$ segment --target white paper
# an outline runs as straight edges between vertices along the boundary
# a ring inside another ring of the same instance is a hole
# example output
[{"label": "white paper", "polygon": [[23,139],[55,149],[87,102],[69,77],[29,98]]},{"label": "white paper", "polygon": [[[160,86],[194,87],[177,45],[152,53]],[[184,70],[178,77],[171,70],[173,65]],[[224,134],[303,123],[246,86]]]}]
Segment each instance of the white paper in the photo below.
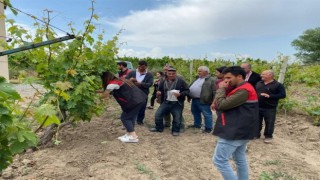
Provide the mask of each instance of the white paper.
[{"label": "white paper", "polygon": [[169,90],[171,91],[167,91],[167,99],[165,100],[170,101],[178,101],[177,97],[172,94],[175,93],[179,93],[179,90]]}]

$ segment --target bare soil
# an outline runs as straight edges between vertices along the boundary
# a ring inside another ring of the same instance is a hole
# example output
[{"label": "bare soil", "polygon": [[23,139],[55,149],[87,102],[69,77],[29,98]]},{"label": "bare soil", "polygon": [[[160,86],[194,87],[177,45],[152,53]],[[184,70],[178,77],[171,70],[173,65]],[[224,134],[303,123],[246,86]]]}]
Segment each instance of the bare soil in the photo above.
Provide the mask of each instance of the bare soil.
[{"label": "bare soil", "polygon": [[[120,108],[114,102],[106,111],[103,116],[94,118],[91,122],[80,122],[76,127],[68,126],[61,130],[57,138],[62,143],[48,147],[43,147],[35,151],[29,150],[22,154],[16,156],[14,162],[8,169],[4,171],[0,179],[21,179],[25,180],[44,179],[87,179],[91,180],[97,179],[124,180],[128,179],[145,180],[151,179],[190,180],[210,180],[223,179],[211,161],[217,138],[211,134],[203,133],[199,130],[188,129],[177,137],[173,137],[170,133],[170,129],[166,129],[163,133],[151,133],[147,129],[154,125],[154,114],[156,110],[146,110],[145,126],[136,126],[140,141],[132,144],[121,143],[117,138],[125,133],[119,120]],[[286,115],[278,114],[274,138],[272,144],[265,144],[262,139],[254,140],[249,143],[247,156],[249,163],[250,179],[261,179],[269,177],[275,179],[281,179],[316,180],[320,179],[320,127],[312,126],[309,119],[305,116],[296,114]],[[184,114],[187,126],[193,123],[189,105],[187,102]]]}]

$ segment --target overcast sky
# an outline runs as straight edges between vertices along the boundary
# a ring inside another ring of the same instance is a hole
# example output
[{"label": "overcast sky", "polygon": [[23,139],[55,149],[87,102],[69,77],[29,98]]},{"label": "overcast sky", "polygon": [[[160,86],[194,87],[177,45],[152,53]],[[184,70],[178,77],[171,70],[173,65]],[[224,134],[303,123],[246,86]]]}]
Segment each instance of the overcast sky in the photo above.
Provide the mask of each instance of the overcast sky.
[{"label": "overcast sky", "polygon": [[[127,42],[120,47],[120,56],[153,57],[167,56],[189,58],[219,58],[252,57],[271,61],[277,57],[278,53],[291,56],[296,52],[290,43],[307,29],[319,27],[320,23],[320,0],[221,0],[96,0],[95,11],[100,18],[97,26],[99,30],[105,29],[109,39],[121,29],[125,29],[120,36],[120,42]],[[65,0],[61,1],[43,0],[11,0],[13,6],[41,18],[45,9],[52,10],[54,18],[52,24],[68,31],[67,24],[72,21],[76,29],[83,29],[83,22],[90,17],[90,0]],[[15,17],[6,9],[7,16],[28,27],[32,25],[34,21],[21,13]]]}]

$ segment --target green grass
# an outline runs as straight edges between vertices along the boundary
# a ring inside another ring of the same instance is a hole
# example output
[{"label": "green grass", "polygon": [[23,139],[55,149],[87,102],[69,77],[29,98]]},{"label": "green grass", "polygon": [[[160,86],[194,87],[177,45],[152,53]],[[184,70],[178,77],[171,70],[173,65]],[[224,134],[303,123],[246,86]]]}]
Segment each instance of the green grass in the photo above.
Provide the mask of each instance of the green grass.
[{"label": "green grass", "polygon": [[277,179],[286,180],[296,180],[296,178],[295,177],[284,172],[280,172],[274,171],[270,173],[263,171],[260,175],[259,180],[279,180]]},{"label": "green grass", "polygon": [[136,168],[140,173],[149,175],[149,178],[154,180],[158,180],[158,179],[152,170],[148,169],[144,164],[137,162],[135,164]]},{"label": "green grass", "polygon": [[268,160],[266,161],[262,164],[268,166],[273,165],[280,165],[281,163],[281,161],[279,160]]}]

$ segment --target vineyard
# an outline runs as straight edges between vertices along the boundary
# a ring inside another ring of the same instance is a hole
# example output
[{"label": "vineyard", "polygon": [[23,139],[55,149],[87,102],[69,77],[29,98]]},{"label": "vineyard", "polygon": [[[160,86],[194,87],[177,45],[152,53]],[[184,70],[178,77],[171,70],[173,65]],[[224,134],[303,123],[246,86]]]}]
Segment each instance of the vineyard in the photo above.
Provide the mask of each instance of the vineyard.
[{"label": "vineyard", "polygon": [[[148,128],[154,125],[154,110],[147,110],[146,125],[137,127],[137,132],[141,135],[142,142],[134,145],[120,143],[115,139],[123,132],[119,119],[120,109],[112,100],[105,102],[95,91],[101,88],[100,74],[108,70],[116,73],[116,60],[131,61],[135,66],[140,59],[133,57],[117,57],[118,50],[121,45],[118,41],[121,31],[110,40],[104,39],[104,32],[97,34],[96,28],[91,22],[100,20],[93,10],[91,16],[84,24],[85,29],[78,31],[70,25],[70,32],[76,36],[74,40],[50,45],[16,53],[9,56],[10,78],[25,87],[21,89],[0,77],[0,178],[7,179],[106,179],[176,179],[220,179],[219,174],[210,161],[212,155],[216,138],[194,130],[188,130],[180,137],[176,139],[170,136],[167,129],[163,134],[156,135],[148,133]],[[288,65],[284,81],[288,94],[287,98],[281,101],[279,106],[275,142],[270,146],[256,140],[250,143],[248,150],[251,179],[320,179],[319,169],[320,121],[320,65],[306,65],[300,62],[293,62]],[[285,56],[280,55],[272,61],[247,58],[234,61],[221,59],[187,59],[166,57],[160,58],[144,58],[148,63],[148,71],[155,73],[168,63],[176,68],[178,72],[189,82],[196,76],[198,66],[208,66],[211,72],[215,72],[215,68],[222,66],[239,65],[244,62],[250,62],[254,71],[259,73],[268,69],[273,69],[278,77]],[[23,46],[28,42],[37,43],[56,38],[58,34],[49,26],[50,14],[48,10],[47,24],[34,23],[36,31],[34,35],[10,19],[5,20],[10,25],[7,30],[13,38],[11,43],[0,41],[0,46],[5,50]],[[187,103],[184,114],[187,125],[192,123],[192,116]],[[31,94],[26,94],[26,89],[30,90]]]}]

